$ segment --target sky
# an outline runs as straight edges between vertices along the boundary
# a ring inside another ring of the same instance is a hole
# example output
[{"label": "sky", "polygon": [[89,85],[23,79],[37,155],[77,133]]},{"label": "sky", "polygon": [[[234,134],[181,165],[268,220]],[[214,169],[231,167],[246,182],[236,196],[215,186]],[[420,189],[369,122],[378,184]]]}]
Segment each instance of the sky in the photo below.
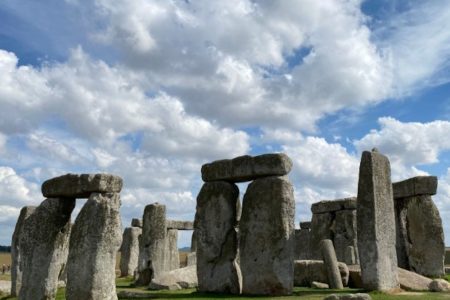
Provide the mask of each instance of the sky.
[{"label": "sky", "polygon": [[[311,219],[310,205],[314,202],[356,196],[361,152],[376,147],[390,159],[393,182],[419,175],[434,175],[439,177],[438,192],[433,198],[440,211],[448,246],[450,242],[450,19],[450,1],[337,0],[333,1],[300,0],[270,1],[229,0],[223,1],[195,0],[63,0],[2,0],[0,7],[0,244],[9,245],[21,206],[37,205],[44,199],[40,191],[42,181],[68,173],[114,173],[124,178],[121,213],[124,227],[130,226],[131,218],[141,217],[145,206],[157,202],[165,204],[170,219],[193,220],[197,195],[202,184],[200,170],[202,164],[220,159],[282,151],[290,156],[294,164],[289,176],[294,186],[296,207],[296,223]],[[190,232],[180,233],[179,246],[190,246]],[[86,200],[78,200],[75,215]],[[241,194],[245,194],[246,184],[239,184]]]}]

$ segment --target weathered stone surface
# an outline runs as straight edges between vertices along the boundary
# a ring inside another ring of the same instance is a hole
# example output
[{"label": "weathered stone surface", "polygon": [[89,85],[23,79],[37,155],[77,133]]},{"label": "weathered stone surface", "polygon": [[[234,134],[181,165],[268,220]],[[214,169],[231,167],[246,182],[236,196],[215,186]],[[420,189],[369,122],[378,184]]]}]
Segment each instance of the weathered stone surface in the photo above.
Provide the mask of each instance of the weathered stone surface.
[{"label": "weathered stone surface", "polygon": [[248,155],[239,157],[229,160],[230,159],[216,161],[203,165],[201,170],[202,174],[202,178],[205,182],[218,181],[222,181],[239,182],[250,181],[258,178],[270,176],[280,176],[288,174],[292,167],[292,161],[288,156],[282,153],[276,154],[266,154],[253,157]]},{"label": "weathered stone surface", "polygon": [[311,223],[310,240],[310,258],[313,259],[321,260],[322,258],[320,247],[321,240],[326,239],[333,239],[333,233],[331,229],[334,223],[334,214],[330,213],[322,213],[320,214],[313,214]]},{"label": "weathered stone surface", "polygon": [[348,198],[333,200],[326,200],[318,202],[315,203],[311,205],[311,210],[313,214],[332,212],[347,209],[356,209],[356,198],[354,197],[350,197],[352,198]]},{"label": "weathered stone surface", "polygon": [[178,230],[176,229],[168,229],[167,231],[166,242],[167,243],[166,250],[167,248],[166,255],[165,260],[167,260],[168,267],[168,271],[180,268],[179,254],[177,242],[178,242]]},{"label": "weathered stone surface", "polygon": [[347,263],[346,258],[346,252],[348,247],[351,246],[353,247],[355,258],[355,263],[359,263],[358,259],[357,248],[357,214],[356,209],[352,210],[341,210],[335,212],[335,218],[334,225],[331,229],[333,232],[333,243],[336,250],[336,256],[339,261],[343,261]]},{"label": "weathered stone surface", "polygon": [[332,294],[324,298],[323,300],[370,300],[372,299],[370,295],[365,293],[357,293],[353,294]]},{"label": "weathered stone surface", "polygon": [[434,279],[429,285],[429,290],[433,292],[444,292],[449,291],[450,287],[450,286],[449,282],[443,279]]},{"label": "weathered stone surface", "polygon": [[196,252],[197,248],[197,235],[195,229],[192,234],[191,241],[191,252]]},{"label": "weathered stone surface", "polygon": [[[326,269],[323,260],[295,260],[294,263],[294,286],[310,286],[313,281],[328,283],[328,279]],[[345,264],[341,262],[338,262],[338,266],[343,286],[347,286],[349,278],[349,270]]]},{"label": "weathered stone surface", "polygon": [[138,227],[129,227],[124,230],[122,241],[122,244],[120,250],[121,254],[120,265],[121,276],[133,276],[136,270],[138,265],[139,251],[139,237],[142,233],[142,229]]},{"label": "weathered stone surface", "polygon": [[20,243],[20,238],[23,232],[23,226],[26,219],[35,211],[36,207],[34,206],[26,206],[21,209],[18,219],[16,223],[14,232],[12,237],[11,248],[11,287],[10,292],[11,296],[17,297],[19,293],[21,287],[22,281],[22,268],[20,263],[22,259]]},{"label": "weathered stone surface", "polygon": [[171,290],[175,289],[190,288],[195,288],[198,286],[197,273],[196,266],[188,266],[188,267],[176,269],[168,272],[163,273],[153,279],[152,280],[149,286],[149,289],[157,290],[166,289]]},{"label": "weathered stone surface", "polygon": [[295,238],[294,255],[294,259],[297,260],[305,260],[310,259],[310,230],[308,229],[296,229],[295,232]]},{"label": "weathered stone surface", "polygon": [[123,182],[119,176],[108,174],[67,174],[65,175],[53,178],[46,181],[42,184],[42,194],[46,197],[58,197],[81,198],[88,198],[91,193],[118,193],[121,191]]},{"label": "weathered stone surface", "polygon": [[352,265],[357,264],[355,252],[355,250],[353,246],[347,246],[345,254],[345,263],[348,265]]},{"label": "weathered stone surface", "polygon": [[304,222],[300,222],[300,229],[311,229],[311,221],[306,221]]},{"label": "weathered stone surface", "polygon": [[192,253],[188,253],[187,258],[187,266],[192,266],[197,264],[197,257],[196,252],[190,252]]},{"label": "weathered stone surface", "polygon": [[143,223],[142,219],[134,218],[133,217],[131,224],[132,227],[137,227],[141,228],[143,227]]},{"label": "weathered stone surface", "polygon": [[336,255],[332,241],[328,239],[321,241],[321,247],[322,255],[327,274],[329,286],[333,289],[343,289],[343,286],[341,278],[337,260]]},{"label": "weathered stone surface", "polygon": [[444,270],[446,275],[450,274],[450,267],[445,267]]},{"label": "weathered stone surface", "polygon": [[363,285],[361,277],[361,269],[359,265],[348,265],[349,275],[349,279],[348,286],[351,288],[363,288]]},{"label": "weathered stone surface", "polygon": [[397,268],[399,282],[402,289],[412,291],[424,291],[428,290],[428,287],[432,280],[426,277],[422,276],[418,274],[401,268]]},{"label": "weathered stone surface", "polygon": [[395,244],[396,239],[395,232],[395,218],[390,169],[390,164],[387,157],[375,151],[364,151],[361,159],[359,176],[357,210],[358,210],[357,227],[358,237],[358,249],[364,287],[369,290],[380,290],[384,291],[398,288],[397,263]]},{"label": "weathered stone surface", "polygon": [[193,222],[191,221],[184,221],[172,220],[168,220],[167,219],[166,224],[167,229],[187,230],[193,230]]},{"label": "weathered stone surface", "polygon": [[258,179],[249,184],[243,200],[243,209],[240,224],[240,262],[243,279],[243,294],[287,295],[292,293],[293,286],[294,260],[294,224],[295,204],[292,184],[286,176],[280,177],[275,176]]},{"label": "weathered stone surface", "polygon": [[438,181],[436,176],[418,176],[416,177],[410,178],[403,181],[393,183],[393,193],[394,199],[403,198],[414,196],[425,195],[435,195],[437,190]]},{"label": "weathered stone surface", "polygon": [[445,248],[443,227],[439,212],[432,199],[428,194],[419,196],[397,199],[395,203],[397,226],[397,239],[396,243],[398,266],[408,269],[425,276],[434,277],[438,277],[444,275],[444,266]]},{"label": "weathered stone surface", "polygon": [[72,228],[72,233],[70,239],[70,243],[69,256],[67,266],[67,275],[66,298],[68,300],[88,299],[93,300],[113,300],[117,299],[115,284],[115,272],[116,256],[122,242],[122,228],[119,210],[120,206],[120,195],[116,193],[93,193],[86,202],[78,215]]},{"label": "weathered stone surface", "polygon": [[141,292],[127,291],[123,291],[118,292],[117,295],[119,299],[149,299],[149,295],[148,292]]},{"label": "weathered stone surface", "polygon": [[51,198],[43,201],[28,218],[25,219],[19,241],[20,248],[22,276],[22,283],[19,294],[20,299],[55,299],[57,290],[58,279],[62,266],[67,260],[67,253],[70,231],[70,219],[72,211],[75,205],[75,199],[63,199]]},{"label": "weathered stone surface", "polygon": [[325,283],[313,281],[311,284],[311,288],[324,289],[329,289],[329,285]]},{"label": "weathered stone surface", "polygon": [[194,226],[194,230],[196,243],[198,286],[199,291],[208,292],[220,292],[237,294],[241,293],[242,281],[241,271],[237,262],[238,239],[235,227],[237,214],[236,210],[239,193],[238,187],[234,184],[222,181],[206,183],[203,185],[197,198],[197,205]]}]

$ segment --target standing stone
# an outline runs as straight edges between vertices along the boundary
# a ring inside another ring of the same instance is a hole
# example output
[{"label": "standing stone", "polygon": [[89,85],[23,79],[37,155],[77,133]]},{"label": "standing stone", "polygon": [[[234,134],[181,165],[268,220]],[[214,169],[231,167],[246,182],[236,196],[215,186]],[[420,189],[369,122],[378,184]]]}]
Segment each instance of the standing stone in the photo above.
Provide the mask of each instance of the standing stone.
[{"label": "standing stone", "polygon": [[321,248],[324,262],[327,272],[328,277],[328,281],[330,288],[335,289],[343,289],[343,286],[337,259],[333,244],[331,240],[322,240],[321,244]]},{"label": "standing stone", "polygon": [[243,294],[284,295],[292,294],[294,267],[294,224],[295,204],[292,185],[286,176],[280,177],[273,176],[256,180],[249,185],[244,197],[242,215],[240,223],[240,260],[243,279]]},{"label": "standing stone", "polygon": [[120,195],[116,193],[93,193],[82,208],[75,221],[70,239],[70,243],[69,256],[67,266],[67,275],[66,300],[76,300],[80,299],[93,300],[117,300],[115,285],[115,274],[116,256],[122,241],[122,228],[119,210],[120,206]]},{"label": "standing stone", "polygon": [[137,227],[141,228],[143,227],[143,223],[142,219],[134,218],[133,217],[131,224],[132,227]]},{"label": "standing stone", "polygon": [[176,229],[170,229],[168,230],[167,231],[167,249],[166,254],[169,256],[167,257],[168,263],[168,271],[180,268],[180,264],[178,246],[177,244],[178,240],[178,230]]},{"label": "standing stone", "polygon": [[[336,251],[336,256],[339,261],[345,261],[347,248],[350,246],[355,250],[357,249],[357,225],[356,210],[341,210],[336,212],[333,243]],[[355,258],[357,264],[358,262],[358,258],[355,252]]]},{"label": "standing stone", "polygon": [[364,151],[361,159],[359,175],[357,208],[358,214],[357,223],[359,259],[360,259],[362,281],[365,288],[369,290],[390,290],[398,287],[397,262],[395,243],[396,238],[395,233],[395,218],[390,169],[390,164],[388,158],[381,154],[375,151],[370,152]]},{"label": "standing stone", "polygon": [[352,246],[347,246],[345,254],[345,263],[348,265],[353,265],[357,264],[357,262],[355,252],[355,248]]},{"label": "standing stone", "polygon": [[192,234],[191,241],[191,252],[196,252],[197,250],[197,242],[196,237],[197,235],[195,229]]},{"label": "standing stone", "polygon": [[70,229],[70,219],[72,211],[75,205],[75,199],[64,199],[53,198],[44,200],[24,222],[19,244],[20,248],[22,276],[22,283],[19,294],[20,299],[55,299],[57,290],[58,280],[62,266],[66,262],[67,256],[67,245],[69,241]]},{"label": "standing stone", "polygon": [[198,287],[199,291],[206,292],[217,292],[238,294],[241,292],[242,280],[240,268],[236,260],[238,245],[237,233],[235,228],[237,211],[236,210],[239,193],[238,187],[234,184],[222,181],[204,183],[197,198],[197,205],[194,226],[195,239],[196,241]]},{"label": "standing stone", "polygon": [[11,296],[16,297],[18,296],[21,287],[22,281],[22,268],[20,264],[22,259],[20,243],[20,238],[23,233],[23,226],[27,218],[35,211],[36,207],[32,206],[26,206],[21,209],[15,228],[12,238],[11,247],[11,293],[10,291]]},{"label": "standing stone", "polygon": [[334,214],[330,213],[318,213],[312,215],[310,237],[310,258],[312,259],[321,260],[322,258],[320,243],[323,239],[332,239],[333,237],[331,229],[334,223]]},{"label": "standing stone", "polygon": [[122,245],[120,249],[121,254],[120,265],[121,275],[122,277],[129,276],[133,276],[138,264],[139,248],[139,237],[142,233],[142,229],[138,227],[129,227],[124,230],[122,241]]},{"label": "standing stone", "polygon": [[310,259],[310,230],[308,229],[296,229],[295,232],[295,245],[294,256],[295,260],[306,260]]},{"label": "standing stone", "polygon": [[187,254],[187,266],[189,266],[196,265],[197,263],[197,259],[196,252],[191,252]]}]

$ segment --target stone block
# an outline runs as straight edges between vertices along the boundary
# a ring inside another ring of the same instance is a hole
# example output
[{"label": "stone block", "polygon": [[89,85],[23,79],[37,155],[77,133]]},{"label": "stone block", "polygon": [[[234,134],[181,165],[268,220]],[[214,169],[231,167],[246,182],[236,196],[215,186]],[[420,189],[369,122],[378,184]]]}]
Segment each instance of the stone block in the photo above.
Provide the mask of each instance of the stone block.
[{"label": "stone block", "polygon": [[[309,287],[315,281],[319,282],[328,283],[328,278],[326,268],[324,262],[321,260],[294,260],[294,286],[302,286]],[[349,279],[349,268],[343,262],[338,262],[338,266],[343,286],[347,286]]]},{"label": "stone block", "polygon": [[167,229],[187,230],[193,230],[193,222],[191,221],[184,221],[172,220],[168,220],[167,219],[166,224]]},{"label": "stone block", "polygon": [[306,221],[304,222],[300,222],[300,229],[311,229],[311,221]]},{"label": "stone block", "polygon": [[134,218],[133,217],[131,224],[132,227],[137,227],[141,228],[143,227],[143,223],[142,219]]},{"label": "stone block", "polygon": [[129,276],[133,276],[136,270],[138,265],[139,251],[139,237],[142,233],[142,229],[138,227],[129,227],[124,230],[122,241],[122,244],[120,250],[121,254],[120,265],[121,277]]},{"label": "stone block", "polygon": [[350,197],[352,198],[348,198],[333,200],[325,200],[311,204],[311,210],[313,214],[325,213],[337,211],[346,209],[353,210],[351,209],[356,209],[356,198],[354,197]]},{"label": "stone block", "polygon": [[399,182],[393,183],[393,193],[394,199],[409,197],[423,195],[435,195],[437,190],[438,181],[436,176],[419,176],[411,178]]}]

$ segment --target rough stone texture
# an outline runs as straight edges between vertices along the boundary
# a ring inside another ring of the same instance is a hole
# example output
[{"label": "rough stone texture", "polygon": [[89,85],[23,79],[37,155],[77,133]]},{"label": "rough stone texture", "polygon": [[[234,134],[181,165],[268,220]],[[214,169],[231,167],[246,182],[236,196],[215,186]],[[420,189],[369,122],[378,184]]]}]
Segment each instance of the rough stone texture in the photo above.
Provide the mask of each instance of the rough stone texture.
[{"label": "rough stone texture", "polygon": [[238,241],[237,232],[235,228],[237,211],[236,210],[239,193],[238,187],[234,184],[222,181],[206,183],[203,185],[197,198],[197,205],[194,226],[194,231],[196,238],[198,289],[203,292],[218,292],[240,294],[242,285],[242,280],[241,271],[237,262]]},{"label": "rough stone texture", "polygon": [[197,248],[197,239],[196,241],[197,235],[195,229],[192,234],[191,241],[191,252],[196,252]]},{"label": "rough stone texture", "polygon": [[347,209],[356,209],[356,198],[354,197],[350,197],[352,198],[347,198],[335,200],[326,200],[318,202],[315,203],[311,205],[311,210],[313,214],[332,212]]},{"label": "rough stone texture", "polygon": [[365,288],[369,290],[379,290],[384,291],[398,288],[397,261],[395,244],[396,238],[395,229],[395,218],[390,169],[390,164],[387,157],[375,151],[370,152],[364,151],[361,159],[359,176],[357,210],[358,210],[357,229],[358,250],[362,273],[362,280]]},{"label": "rough stone texture", "polygon": [[134,218],[133,217],[131,224],[132,227],[137,227],[142,228],[143,226],[143,221],[142,219]]},{"label": "rough stone texture", "polygon": [[286,176],[280,177],[273,176],[254,180],[248,187],[243,199],[243,208],[240,226],[240,262],[243,279],[243,294],[284,295],[291,294],[293,286],[294,258],[294,224],[295,204],[292,184]]},{"label": "rough stone texture", "polygon": [[[313,281],[328,283],[328,279],[326,269],[323,260],[296,260],[294,263],[294,286],[310,286]],[[345,263],[338,262],[338,266],[343,286],[347,286],[349,278],[349,270]]]},{"label": "rough stone texture", "polygon": [[450,267],[445,267],[444,270],[446,275],[450,274]]},{"label": "rough stone texture", "polygon": [[180,268],[180,264],[178,246],[177,244],[178,240],[178,230],[176,229],[169,229],[167,230],[166,241],[166,254],[168,254],[168,256],[166,255],[165,259],[167,262],[168,268],[167,272],[168,271]]},{"label": "rough stone texture", "polygon": [[324,289],[329,289],[329,285],[325,283],[313,281],[311,284],[311,288]]},{"label": "rough stone texture", "polygon": [[434,279],[429,285],[429,290],[433,292],[445,292],[449,291],[450,287],[450,286],[449,282],[443,279]]},{"label": "rough stone texture", "polygon": [[189,266],[196,265],[197,263],[197,257],[196,252],[192,252],[187,254],[187,266]]},{"label": "rough stone texture", "polygon": [[357,264],[355,252],[355,248],[352,246],[347,246],[345,254],[345,263],[348,265],[352,265]]},{"label": "rough stone texture", "polygon": [[304,221],[306,222],[301,222],[299,223],[300,227],[300,229],[311,229],[311,221]]},{"label": "rough stone texture", "polygon": [[393,193],[394,199],[403,198],[414,196],[423,195],[435,195],[437,190],[438,181],[436,176],[419,176],[411,178],[399,182],[393,183]]},{"label": "rough stone texture", "polygon": [[193,230],[193,222],[189,221],[168,220],[167,220],[166,223],[167,230],[168,229],[187,230]]},{"label": "rough stone texture", "polygon": [[321,260],[322,258],[320,247],[320,242],[324,239],[333,239],[333,234],[331,230],[332,226],[334,222],[334,214],[330,213],[322,213],[320,214],[313,214],[312,216],[310,236],[310,258],[312,259]]},{"label": "rough stone texture", "polygon": [[349,246],[353,247],[355,258],[355,263],[359,263],[358,255],[357,250],[357,213],[356,209],[352,210],[344,210],[336,211],[334,225],[332,229],[333,233],[333,243],[336,250],[336,255],[338,260],[348,263],[346,260],[346,253]]},{"label": "rough stone texture", "polygon": [[121,191],[123,182],[119,176],[108,174],[68,174],[53,178],[46,181],[42,184],[42,194],[46,197],[58,197],[81,198],[86,198],[90,197],[91,193],[118,193]]},{"label": "rough stone texture", "polygon": [[36,207],[32,206],[26,206],[21,209],[18,219],[16,223],[14,232],[12,237],[11,248],[11,287],[10,292],[11,296],[17,297],[19,293],[21,287],[22,279],[22,268],[20,264],[22,259],[20,243],[20,238],[23,232],[23,226],[26,219],[35,211]]},{"label": "rough stone texture", "polygon": [[332,294],[324,298],[323,300],[370,300],[372,299],[370,295],[365,293],[357,293],[353,294]]},{"label": "rough stone texture", "polygon": [[321,249],[324,263],[327,273],[328,281],[330,288],[335,289],[343,289],[343,286],[341,278],[337,260],[336,255],[333,244],[331,240],[321,240]]},{"label": "rough stone texture", "polygon": [[310,259],[310,230],[308,229],[296,229],[295,232],[295,238],[294,255],[294,259],[297,260],[305,260]]},{"label": "rough stone texture", "polygon": [[142,233],[142,229],[138,227],[129,227],[124,230],[122,241],[122,244],[120,250],[121,254],[120,265],[121,276],[133,276],[136,270],[138,265],[139,251],[139,237]]},{"label": "rough stone texture", "polygon": [[162,274],[154,278],[149,285],[149,289],[157,290],[166,289],[170,290],[186,288],[195,288],[198,286],[197,273],[196,266],[188,266],[188,267],[176,269]]},{"label": "rough stone texture", "polygon": [[119,210],[120,206],[120,195],[116,193],[104,193],[106,194],[93,193],[86,202],[78,215],[72,228],[72,233],[70,239],[69,259],[67,265],[67,275],[66,300],[77,300],[81,299],[92,300],[113,300],[117,299],[115,284],[115,274],[116,256],[122,242],[122,228]]},{"label": "rough stone texture", "polygon": [[250,181],[258,178],[270,176],[280,176],[288,174],[292,167],[292,161],[288,156],[282,153],[276,154],[266,154],[253,157],[248,155],[239,157],[229,160],[230,159],[216,161],[203,165],[201,170],[202,178],[205,182],[218,181],[222,181],[239,182]]},{"label": "rough stone texture", "polygon": [[54,299],[56,295],[58,280],[62,266],[67,261],[67,244],[69,243],[70,227],[70,219],[72,211],[75,205],[75,199],[63,199],[51,198],[43,201],[28,218],[25,219],[20,237],[20,248],[22,275],[22,283],[19,294],[20,299]]},{"label": "rough stone texture", "polygon": [[395,203],[397,226],[397,239],[396,246],[398,266],[408,269],[425,276],[434,277],[438,277],[444,275],[444,264],[445,250],[444,235],[441,218],[439,212],[430,195],[422,195],[420,196],[396,199]]}]

